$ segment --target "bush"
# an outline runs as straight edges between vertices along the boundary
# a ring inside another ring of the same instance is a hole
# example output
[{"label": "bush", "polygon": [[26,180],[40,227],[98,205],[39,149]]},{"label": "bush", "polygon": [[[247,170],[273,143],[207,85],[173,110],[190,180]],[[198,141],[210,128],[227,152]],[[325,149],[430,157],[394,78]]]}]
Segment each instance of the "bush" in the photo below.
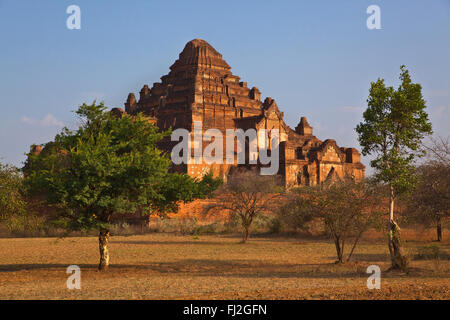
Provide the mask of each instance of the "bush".
[{"label": "bush", "polygon": [[272,234],[278,234],[282,232],[282,222],[279,216],[277,216],[271,219],[270,220],[268,224],[268,232]]},{"label": "bush", "polygon": [[31,213],[26,214],[28,215],[23,214],[17,215],[12,215],[2,221],[2,224],[4,231],[1,236],[12,237],[29,237],[52,236],[60,236],[64,233],[60,230],[58,230],[50,223],[49,223],[45,217],[35,215]]},{"label": "bush", "polygon": [[[236,216],[231,216],[229,220],[223,221],[218,220],[218,221],[207,223],[198,221],[198,219],[194,217],[186,218],[180,218],[176,217],[172,218],[163,217],[152,220],[151,226],[147,231],[165,233],[177,233],[183,235],[191,235],[196,236],[218,234],[236,234],[242,232],[240,217]],[[251,229],[256,233],[271,232],[271,226],[273,218],[262,215],[255,219]]]},{"label": "bush", "polygon": [[449,255],[441,249],[441,247],[437,244],[431,244],[431,245],[419,247],[417,251],[417,254],[413,257],[417,260],[447,260],[449,259]]},{"label": "bush", "polygon": [[194,230],[193,235],[199,236],[200,235],[216,234],[223,233],[223,225],[217,222],[215,222],[213,223],[199,226]]},{"label": "bush", "polygon": [[223,232],[223,227],[220,223],[216,222],[209,224],[200,224],[196,217],[184,218],[177,218],[179,217],[172,218],[162,217],[152,222],[152,227],[151,225],[150,230],[154,232],[169,233],[178,233],[184,235],[196,235],[215,234]]},{"label": "bush", "polygon": [[13,228],[16,223],[12,217],[17,215],[18,216],[26,215],[26,203],[23,190],[23,176],[17,168],[7,165],[0,164],[0,222],[6,222],[11,219],[9,228]]},{"label": "bush", "polygon": [[110,230],[112,235],[125,236],[144,234],[151,232],[151,230],[148,226],[144,225],[139,225],[131,224],[124,222],[121,223],[111,224]]}]

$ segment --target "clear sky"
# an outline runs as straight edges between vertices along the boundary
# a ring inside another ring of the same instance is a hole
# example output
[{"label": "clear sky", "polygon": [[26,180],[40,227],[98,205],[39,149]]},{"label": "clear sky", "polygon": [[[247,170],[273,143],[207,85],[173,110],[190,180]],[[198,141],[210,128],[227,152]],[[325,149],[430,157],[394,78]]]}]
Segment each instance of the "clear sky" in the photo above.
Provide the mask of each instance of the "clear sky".
[{"label": "clear sky", "polygon": [[[449,135],[450,93],[450,0],[417,1],[413,0],[380,1],[350,0],[295,1],[241,0],[137,1],[48,0],[44,1],[0,0],[0,156],[3,162],[21,166],[30,145],[50,141],[63,125],[74,127],[76,117],[71,111],[84,102],[104,101],[108,107],[122,107],[129,92],[138,93],[144,84],[152,84],[165,74],[189,40],[202,38],[214,46],[231,66],[234,74],[261,90],[263,97],[273,97],[284,114],[288,125],[295,127],[301,116],[307,116],[319,139],[334,138],[340,146],[359,146],[354,129],[359,121],[366,104],[370,82],[382,77],[390,85],[398,86],[399,66],[405,63],[414,81],[421,83],[435,133],[445,136]],[[81,8],[81,30],[68,30],[66,8],[73,3]],[[368,5],[377,4],[381,10],[381,30],[369,30],[366,25]]]}]

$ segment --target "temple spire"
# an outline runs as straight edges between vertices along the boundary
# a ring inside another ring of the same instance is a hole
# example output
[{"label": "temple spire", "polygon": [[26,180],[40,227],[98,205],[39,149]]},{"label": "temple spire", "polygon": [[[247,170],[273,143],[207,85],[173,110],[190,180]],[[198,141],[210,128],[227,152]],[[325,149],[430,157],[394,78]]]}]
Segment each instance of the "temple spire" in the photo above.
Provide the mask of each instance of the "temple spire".
[{"label": "temple spire", "polygon": [[295,129],[296,133],[300,134],[301,135],[312,135],[313,133],[313,127],[309,125],[309,124],[306,117],[301,117],[301,119],[299,123]]}]

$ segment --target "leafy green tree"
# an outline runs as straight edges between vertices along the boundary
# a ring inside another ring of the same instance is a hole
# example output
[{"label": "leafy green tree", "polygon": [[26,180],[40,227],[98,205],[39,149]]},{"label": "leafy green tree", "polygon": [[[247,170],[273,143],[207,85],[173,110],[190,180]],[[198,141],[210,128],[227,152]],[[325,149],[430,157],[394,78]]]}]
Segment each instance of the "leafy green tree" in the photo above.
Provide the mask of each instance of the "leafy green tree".
[{"label": "leafy green tree", "polygon": [[376,178],[386,183],[389,187],[388,243],[393,269],[405,269],[407,265],[407,259],[402,253],[400,243],[400,229],[394,219],[394,205],[396,197],[412,190],[416,183],[414,165],[414,160],[424,155],[424,150],[420,147],[424,136],[432,133],[432,127],[426,112],[426,103],[422,96],[420,84],[412,83],[409,73],[405,66],[401,66],[401,72],[400,77],[401,83],[397,90],[392,87],[386,87],[383,78],[371,83],[370,93],[367,101],[368,107],[363,115],[363,121],[356,128],[359,142],[362,147],[362,154],[375,156],[370,165],[376,170]]},{"label": "leafy green tree", "polygon": [[13,166],[7,165],[0,163],[0,222],[6,222],[14,216],[19,215],[24,215],[26,212],[26,202],[23,193],[22,182],[23,184],[23,177],[19,170]]},{"label": "leafy green tree", "polygon": [[30,153],[25,167],[26,179],[30,192],[37,194],[44,193],[47,201],[58,206],[59,224],[68,230],[82,230],[95,229],[99,230],[99,245],[100,257],[99,270],[107,270],[109,263],[109,254],[107,246],[110,236],[109,225],[113,215],[140,212],[144,214],[156,213],[160,214],[177,210],[179,201],[187,201],[205,197],[217,187],[220,182],[207,175],[202,181],[194,180],[185,174],[169,173],[170,157],[157,148],[157,143],[171,132],[161,132],[142,115],[134,117],[127,115],[115,116],[102,104],[96,106],[95,102],[91,105],[82,104],[76,112],[82,122],[78,130],[72,132],[66,128],[38,154]]}]

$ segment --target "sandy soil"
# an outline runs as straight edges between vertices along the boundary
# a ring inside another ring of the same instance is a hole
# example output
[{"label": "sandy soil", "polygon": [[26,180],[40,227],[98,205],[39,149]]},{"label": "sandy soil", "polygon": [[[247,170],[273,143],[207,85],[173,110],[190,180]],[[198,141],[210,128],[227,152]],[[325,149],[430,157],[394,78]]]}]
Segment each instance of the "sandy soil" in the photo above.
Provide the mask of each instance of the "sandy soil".
[{"label": "sandy soil", "polygon": [[[387,271],[389,264],[388,250],[384,240],[366,240],[356,249],[353,261],[344,265],[335,265],[335,246],[326,240],[271,237],[256,237],[246,244],[241,244],[238,237],[228,236],[202,236],[198,239],[191,236],[180,236],[165,234],[152,234],[140,236],[113,236],[110,243],[111,265],[109,272],[100,273],[96,269],[98,258],[98,243],[95,237],[68,238],[60,240],[53,238],[28,238],[0,239],[0,299],[450,299],[450,260],[412,260],[409,273]],[[66,267],[75,264],[81,267],[81,290],[68,290],[66,286]],[[382,269],[380,290],[369,290],[366,285],[367,277],[366,268],[374,263]],[[409,241],[405,245],[405,250],[412,257],[419,247],[430,243]],[[440,244],[443,250],[450,253],[450,242]]]}]

